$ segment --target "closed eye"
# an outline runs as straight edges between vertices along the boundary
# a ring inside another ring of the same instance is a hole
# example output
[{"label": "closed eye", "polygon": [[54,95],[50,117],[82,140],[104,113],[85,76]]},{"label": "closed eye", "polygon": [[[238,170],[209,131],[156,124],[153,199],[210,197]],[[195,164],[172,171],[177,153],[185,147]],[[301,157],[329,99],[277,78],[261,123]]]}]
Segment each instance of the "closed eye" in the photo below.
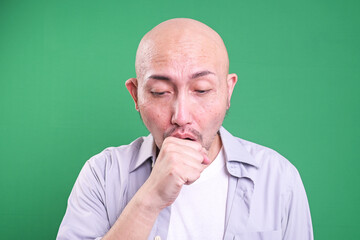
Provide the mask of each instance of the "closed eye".
[{"label": "closed eye", "polygon": [[204,94],[209,92],[211,90],[209,89],[207,90],[195,90],[196,93],[200,94]]},{"label": "closed eye", "polygon": [[151,94],[155,96],[162,96],[166,94],[167,93],[169,93],[165,91],[161,92],[151,91]]}]

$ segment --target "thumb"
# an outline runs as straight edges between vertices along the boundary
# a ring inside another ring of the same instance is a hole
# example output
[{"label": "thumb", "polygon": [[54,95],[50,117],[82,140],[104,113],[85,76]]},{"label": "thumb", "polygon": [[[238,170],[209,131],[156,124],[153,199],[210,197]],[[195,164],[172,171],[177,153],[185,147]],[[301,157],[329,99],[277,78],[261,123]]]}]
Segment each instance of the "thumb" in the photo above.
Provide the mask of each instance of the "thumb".
[{"label": "thumb", "polygon": [[211,164],[210,163],[210,160],[207,154],[207,152],[204,148],[203,150],[203,154],[202,152],[203,156],[203,160],[202,164],[207,165]]}]

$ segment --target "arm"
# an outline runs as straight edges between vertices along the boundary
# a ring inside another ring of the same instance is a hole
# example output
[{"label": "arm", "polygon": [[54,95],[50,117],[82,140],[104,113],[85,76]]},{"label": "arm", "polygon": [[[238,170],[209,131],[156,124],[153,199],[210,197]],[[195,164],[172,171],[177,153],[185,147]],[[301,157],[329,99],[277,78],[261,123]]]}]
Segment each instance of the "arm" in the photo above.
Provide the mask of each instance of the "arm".
[{"label": "arm", "polygon": [[184,184],[191,184],[199,178],[201,173],[204,168],[204,164],[209,164],[209,160],[206,155],[206,152],[201,145],[195,142],[169,137],[164,142],[153,170],[149,178],[139,190],[123,211],[117,221],[102,240],[121,239],[147,239],[147,238],[160,211],[174,202]]},{"label": "arm", "polygon": [[292,173],[289,183],[290,183],[289,189],[287,193],[287,201],[285,204],[285,208],[283,212],[282,224],[283,234],[283,240],[313,240],[313,233],[312,224],[309,206],[308,201],[304,187],[299,174],[297,170],[294,168],[288,170],[288,173]]},{"label": "arm", "polygon": [[98,166],[94,166],[92,161],[88,160],[82,169],[75,183],[69,198],[66,212],[59,229],[56,240],[79,239],[96,239],[104,235],[110,227],[108,221],[105,205],[105,198],[104,183],[101,177],[98,177],[96,170]]},{"label": "arm", "polygon": [[201,172],[204,168],[204,164],[208,164],[209,162],[205,151],[200,144],[186,140],[169,137],[164,142],[151,174],[147,180],[134,196],[124,209],[113,226],[110,226],[104,202],[105,194],[103,178],[96,175],[96,171],[93,171],[88,162],[83,168],[75,184],[72,192],[69,198],[67,211],[60,227],[57,239],[94,239],[103,237],[104,240],[119,239],[147,239],[149,234],[158,215],[162,209],[172,204],[175,200],[184,184],[190,184],[199,178]]},{"label": "arm", "polygon": [[146,239],[149,234],[156,219],[161,210],[161,208],[154,206],[152,196],[147,192],[148,187],[146,185],[150,183],[145,183],[139,190],[125,208],[117,220],[108,233],[104,236],[103,240],[120,239]]}]

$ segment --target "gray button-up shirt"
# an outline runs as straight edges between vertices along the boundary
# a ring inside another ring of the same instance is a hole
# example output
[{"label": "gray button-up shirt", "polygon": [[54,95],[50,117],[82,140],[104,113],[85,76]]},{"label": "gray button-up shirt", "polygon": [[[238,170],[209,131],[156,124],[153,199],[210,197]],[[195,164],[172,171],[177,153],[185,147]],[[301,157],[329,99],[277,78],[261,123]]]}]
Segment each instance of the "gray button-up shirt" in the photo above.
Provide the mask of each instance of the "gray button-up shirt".
[{"label": "gray button-up shirt", "polygon": [[[221,126],[220,133],[226,158],[226,165],[229,175],[229,181],[227,199],[224,239],[259,240],[313,240],[313,235],[311,218],[306,194],[299,173],[293,165],[278,153],[271,149],[234,137]],[[116,221],[127,204],[150,175],[153,164],[156,158],[156,151],[153,136],[140,137],[129,145],[109,148],[87,161],[80,173],[68,200],[68,206],[57,236],[57,240],[70,239],[101,239]],[[171,211],[171,205],[161,211],[153,227],[148,239],[166,239]]]}]

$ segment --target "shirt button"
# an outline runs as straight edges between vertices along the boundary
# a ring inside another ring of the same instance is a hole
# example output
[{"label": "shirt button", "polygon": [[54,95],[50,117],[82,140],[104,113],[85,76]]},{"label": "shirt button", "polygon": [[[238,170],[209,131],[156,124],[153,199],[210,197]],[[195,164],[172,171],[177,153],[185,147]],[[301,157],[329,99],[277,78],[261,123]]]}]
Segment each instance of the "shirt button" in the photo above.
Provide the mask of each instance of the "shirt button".
[{"label": "shirt button", "polygon": [[159,236],[157,236],[153,239],[156,240],[161,240],[161,237]]}]

